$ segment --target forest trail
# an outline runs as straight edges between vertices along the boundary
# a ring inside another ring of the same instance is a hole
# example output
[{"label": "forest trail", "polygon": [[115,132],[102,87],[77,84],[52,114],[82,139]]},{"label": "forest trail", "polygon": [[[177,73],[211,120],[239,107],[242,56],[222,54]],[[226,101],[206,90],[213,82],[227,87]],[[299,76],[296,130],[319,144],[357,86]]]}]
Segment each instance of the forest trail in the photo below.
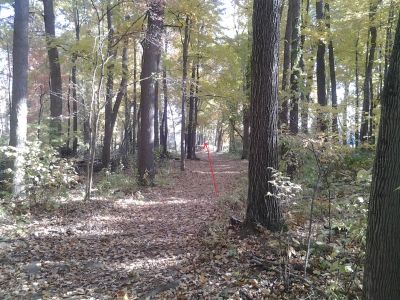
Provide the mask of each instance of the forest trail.
[{"label": "forest trail", "polygon": [[[232,192],[247,171],[247,162],[232,159],[226,156],[213,153],[215,176],[219,191],[219,199],[214,194],[206,152],[198,153],[199,161],[187,161],[185,173],[179,170],[179,161],[172,161],[170,171],[166,184],[123,197],[103,199],[95,197],[89,204],[77,201],[62,207],[50,217],[36,218],[29,228],[25,239],[0,244],[1,263],[0,268],[0,299],[57,299],[61,298],[76,299],[113,299],[117,293],[137,299],[151,298],[161,293],[160,299],[177,299],[181,289],[183,300],[194,296],[203,299],[208,274],[203,272],[215,272],[210,264],[208,269],[201,271],[196,270],[201,253],[208,255],[209,249],[205,249],[204,241],[210,224],[220,216],[221,206],[219,202],[222,197]],[[204,260],[206,267],[209,262]]]}]

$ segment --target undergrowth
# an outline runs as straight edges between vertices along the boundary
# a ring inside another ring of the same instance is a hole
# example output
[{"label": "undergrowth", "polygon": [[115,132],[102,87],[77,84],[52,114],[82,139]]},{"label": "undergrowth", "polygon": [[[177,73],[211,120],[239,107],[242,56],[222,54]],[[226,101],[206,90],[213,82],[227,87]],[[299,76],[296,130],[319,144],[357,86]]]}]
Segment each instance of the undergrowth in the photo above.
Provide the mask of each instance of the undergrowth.
[{"label": "undergrowth", "polygon": [[[342,145],[333,140],[328,141],[325,137],[317,137],[313,139],[289,136],[283,136],[280,143],[280,161],[279,165],[281,173],[287,175],[287,180],[302,187],[302,194],[283,203],[286,222],[289,230],[284,234],[280,232],[278,239],[282,245],[285,253],[290,253],[291,257],[285,256],[292,269],[299,261],[302,265],[306,259],[308,230],[311,219],[311,234],[309,272],[314,276],[323,278],[323,282],[316,283],[323,286],[326,297],[332,299],[343,299],[360,297],[362,289],[362,262],[364,258],[368,201],[374,152],[373,146],[354,148]],[[240,182],[232,192],[221,198],[221,204],[225,210],[225,220],[228,215],[236,214],[243,220],[246,205],[247,191],[247,175]],[[310,207],[312,201],[314,206],[313,213],[310,217]]]}]

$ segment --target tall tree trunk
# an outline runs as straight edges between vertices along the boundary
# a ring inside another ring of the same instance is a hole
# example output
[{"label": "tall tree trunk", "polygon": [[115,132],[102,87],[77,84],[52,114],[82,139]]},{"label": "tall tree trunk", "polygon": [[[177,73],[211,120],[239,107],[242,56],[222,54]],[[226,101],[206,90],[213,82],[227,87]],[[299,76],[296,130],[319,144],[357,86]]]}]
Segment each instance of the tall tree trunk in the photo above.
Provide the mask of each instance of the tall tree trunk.
[{"label": "tall tree trunk", "polygon": [[395,4],[393,0],[391,0],[388,18],[386,31],[385,46],[385,51],[384,56],[385,54],[384,65],[384,79],[386,75],[389,63],[389,60],[393,46],[393,28],[395,21]]},{"label": "tall tree trunk", "polygon": [[[124,165],[128,167],[129,165],[129,157],[132,152],[133,142],[133,137],[134,135],[132,131],[133,121],[131,119],[135,117],[132,113],[133,104],[131,100],[128,96],[127,84],[128,76],[127,67],[128,69],[128,61],[126,61],[126,68],[122,71],[126,73],[126,81],[124,87],[124,103],[125,113],[124,128],[122,140],[123,141],[121,149],[122,150],[123,160]],[[128,40],[126,37],[124,40],[126,46],[128,45]],[[125,50],[123,49],[123,55]],[[127,53],[127,48],[125,46]]]},{"label": "tall tree trunk", "polygon": [[[318,104],[320,105],[320,109],[323,110],[327,106],[326,87],[325,59],[325,52],[326,48],[324,40],[321,37],[318,42],[316,69],[317,77],[317,90]],[[325,26],[324,19],[324,4],[323,0],[316,0],[316,14],[318,25],[319,30],[321,33],[324,31],[323,27]],[[318,112],[317,126],[319,131],[325,132],[329,126],[327,126],[326,113],[324,112]]]},{"label": "tall tree trunk", "polygon": [[137,145],[137,138],[136,140],[137,133],[136,131],[138,123],[137,94],[137,47],[136,40],[134,40],[133,47],[133,61],[134,59],[133,68],[133,100],[132,104],[133,108],[132,127],[132,154],[135,154]]},{"label": "tall tree trunk", "polygon": [[235,153],[236,151],[235,133],[235,126],[236,126],[234,118],[230,118],[229,121],[229,153]]},{"label": "tall tree trunk", "polygon": [[[113,104],[113,97],[114,63],[116,52],[112,48],[113,44],[109,44],[108,52],[111,56],[111,65],[108,66],[107,73],[107,89],[105,109],[105,128],[103,142],[102,164],[104,168],[108,168],[110,163],[113,134],[118,112],[127,90],[128,64],[128,36],[125,36],[123,41],[122,58],[122,73],[121,80],[117,94],[115,98],[115,102]],[[108,36],[108,42],[114,41],[112,23],[111,11],[110,10],[109,23],[109,35],[111,31],[113,33]]]},{"label": "tall tree trunk", "polygon": [[71,76],[70,74],[68,81],[67,100],[66,98],[67,110],[67,136],[66,141],[65,152],[69,152],[70,148],[71,130],[71,116],[72,118],[71,109]]},{"label": "tall tree trunk", "polygon": [[399,19],[394,46],[382,96],[381,121],[375,161],[373,172],[372,189],[371,189],[369,206],[364,277],[363,299],[400,299],[400,285],[398,284],[400,276],[400,258],[398,254],[400,250],[400,198],[399,194],[400,180],[400,162],[399,158],[400,152],[400,132],[399,128],[400,112],[400,22]]},{"label": "tall tree trunk", "polygon": [[[111,137],[112,139],[114,129],[118,114],[119,109],[123,99],[125,98],[127,91],[128,69],[128,36],[127,36],[125,37],[124,38],[124,44],[122,52],[122,76],[117,95],[116,94],[115,102],[112,108],[111,121],[111,127],[110,129],[111,133]],[[116,142],[114,142],[115,146]]]},{"label": "tall tree trunk", "polygon": [[192,65],[190,87],[189,103],[188,122],[188,130],[187,137],[188,135],[187,152],[187,158],[189,159],[193,159],[193,152],[192,154],[193,148],[193,135],[194,121],[195,99],[195,91],[196,69],[196,65],[193,61]]},{"label": "tall tree trunk", "polygon": [[370,85],[370,98],[371,100],[369,114],[369,122],[368,131],[369,143],[373,145],[375,143],[375,139],[374,135],[375,131],[374,132],[375,127],[374,116],[374,110],[376,107],[376,98],[375,100],[373,85],[372,78],[371,76]]},{"label": "tall tree trunk", "polygon": [[290,130],[291,134],[297,134],[299,130],[298,128],[299,120],[299,102],[301,94],[300,87],[301,65],[300,67],[301,44],[300,37],[301,15],[301,0],[291,0],[290,2],[293,7],[292,10],[292,34],[291,43],[292,41],[291,50],[291,68],[292,70],[290,78],[291,101],[290,118]]},{"label": "tall tree trunk", "polygon": [[[250,113],[251,91],[251,66],[252,60],[251,56],[252,50],[252,26],[251,22],[252,22],[251,18],[248,18],[247,25],[248,29],[247,38],[247,46],[249,55],[247,57],[244,73],[243,87],[244,91],[245,99],[243,106],[243,140],[242,159],[249,159],[250,137]],[[281,17],[284,6],[284,0],[282,3],[280,15]],[[278,120],[278,126],[280,121]],[[277,117],[280,118],[280,115]],[[279,112],[279,105],[278,110]]]},{"label": "tall tree trunk", "polygon": [[379,48],[379,60],[378,67],[379,79],[379,83],[377,87],[377,100],[379,101],[383,90],[384,78],[384,73],[383,64],[384,60],[383,51],[382,43]]},{"label": "tall tree trunk", "polygon": [[141,148],[140,147],[140,143],[141,129],[141,115],[140,102],[139,105],[137,113],[137,135],[136,139],[137,145],[137,149]]},{"label": "tall tree trunk", "polygon": [[[83,141],[85,145],[90,144],[90,129],[91,125],[90,118],[90,113],[89,111],[91,103],[91,99],[85,99],[83,96],[81,100],[82,102],[82,106],[81,104],[82,109],[83,127]],[[87,95],[91,94],[90,93],[90,88],[89,84],[85,84],[84,87]]]},{"label": "tall tree trunk", "polygon": [[289,101],[290,97],[288,97],[288,88],[290,84],[290,75],[289,77],[291,66],[291,56],[292,36],[293,24],[292,26],[293,18],[293,5],[292,1],[289,1],[288,5],[286,26],[284,44],[283,68],[282,75],[282,107],[279,116],[279,123],[280,127],[284,125],[285,126],[289,126]]},{"label": "tall tree trunk", "polygon": [[[338,119],[337,108],[338,104],[337,95],[337,89],[336,72],[335,61],[334,50],[332,38],[330,36],[328,48],[329,58],[330,79],[331,87],[331,101],[333,110],[332,127],[332,131],[337,134],[338,132]],[[330,35],[331,33],[330,7],[329,3],[326,3],[325,5],[327,16],[326,14],[327,26]]]},{"label": "tall tree trunk", "polygon": [[170,103],[168,103],[170,111],[171,118],[172,122],[173,135],[174,139],[174,151],[177,152],[178,150],[178,148],[176,138],[176,124],[174,120],[175,120],[174,118],[174,114]]},{"label": "tall tree trunk", "polygon": [[220,121],[217,126],[216,135],[216,152],[222,152],[223,148],[223,137],[224,133],[222,124]]},{"label": "tall tree trunk", "polygon": [[[103,88],[104,72],[106,60],[101,53],[102,43],[96,42],[92,53],[94,65],[93,67],[92,78],[90,85],[91,89],[91,97],[87,113],[89,128],[88,126],[89,140],[88,155],[85,194],[85,200],[88,201],[91,199],[91,194],[93,182],[93,177],[94,163],[96,155],[96,146],[99,123],[100,107],[100,93]],[[97,35],[100,36],[102,29],[102,21],[98,16],[97,21]]]},{"label": "tall tree trunk", "polygon": [[157,71],[157,59],[161,53],[162,47],[163,24],[164,16],[165,0],[152,0],[149,4],[148,26],[145,38],[143,42],[143,60],[141,78],[140,124],[140,139],[138,155],[138,163],[139,183],[146,185],[153,184],[155,174],[154,153],[154,112],[155,84],[156,79],[154,75]]},{"label": "tall tree trunk", "polygon": [[58,50],[55,44],[55,17],[54,13],[53,0],[43,0],[44,12],[44,18],[46,38],[48,54],[50,74],[50,104],[51,124],[50,122],[51,139],[53,140],[61,137],[62,131],[62,126],[61,117],[63,112],[62,103],[62,82]]},{"label": "tall tree trunk", "polygon": [[15,147],[16,155],[13,165],[14,176],[13,181],[13,195],[18,196],[24,189],[24,177],[25,173],[24,166],[24,154],[27,132],[27,108],[28,86],[28,53],[29,49],[28,36],[29,8],[29,0],[16,0],[14,6],[15,12],[13,38],[13,70],[12,93],[12,99],[10,115],[10,146]]},{"label": "tall tree trunk", "polygon": [[155,76],[156,76],[155,87],[154,108],[155,113],[154,114],[154,146],[156,150],[158,150],[160,146],[159,125],[159,81],[160,65],[161,53],[157,59],[157,70]]},{"label": "tall tree trunk", "polygon": [[377,28],[375,24],[376,14],[377,14],[378,4],[381,0],[371,0],[370,6],[369,19],[370,24],[369,27],[369,48],[367,52],[367,55],[365,75],[363,90],[364,95],[362,111],[362,122],[360,132],[360,138],[362,143],[369,140],[368,132],[369,128],[369,118],[371,117],[370,112],[370,106],[372,105],[371,90],[372,75],[373,71],[375,57],[377,36]]},{"label": "tall tree trunk", "polygon": [[180,167],[183,172],[185,169],[185,156],[186,124],[186,112],[187,90],[187,76],[188,70],[187,66],[188,56],[189,43],[190,39],[190,19],[188,15],[186,18],[184,28],[183,46],[182,65],[182,92],[181,115],[181,144]]},{"label": "tall tree trunk", "polygon": [[359,137],[360,129],[359,122],[360,114],[359,110],[360,106],[360,94],[359,73],[359,35],[360,33],[358,31],[358,35],[356,40],[355,51],[355,76],[356,74],[355,83],[356,102],[355,105],[355,146],[358,147],[360,138]]},{"label": "tall tree trunk", "polygon": [[[78,108],[77,85],[77,63],[76,65],[77,57],[77,53],[74,52],[72,56],[72,69],[71,74],[72,94],[73,102],[72,106],[73,114],[73,133],[74,135],[73,140],[73,144],[72,149],[73,155],[77,155],[78,141]],[[76,42],[80,42],[80,20],[79,13],[76,1],[75,0],[74,14],[75,36]]]},{"label": "tall tree trunk", "polygon": [[37,139],[40,139],[41,133],[41,125],[43,113],[43,97],[45,96],[45,92],[43,91],[43,87],[41,84],[39,87],[40,91],[39,98],[39,104],[38,119],[37,126],[38,124],[37,135]]},{"label": "tall tree trunk", "polygon": [[122,153],[124,162],[123,162],[125,166],[129,166],[129,154],[131,153],[132,145],[132,129],[131,112],[132,104],[128,96],[128,92],[125,92],[124,97],[124,105],[125,111],[123,140],[122,147]]},{"label": "tall tree trunk", "polygon": [[107,6],[107,10],[106,14],[107,18],[107,27],[108,31],[107,42],[107,57],[109,60],[107,67],[106,97],[104,110],[105,114],[104,135],[103,139],[102,162],[104,168],[108,168],[110,161],[111,155],[112,129],[112,116],[113,102],[112,104],[113,96],[114,68],[116,52],[117,51],[113,49],[115,40],[114,39],[114,32],[112,10],[110,3]]},{"label": "tall tree trunk", "polygon": [[10,116],[11,112],[12,100],[12,64],[11,53],[12,51],[8,41],[6,45],[7,57],[7,94],[8,94],[6,107],[6,111],[3,121],[2,119],[3,127],[2,136],[5,132],[5,134],[9,134]]},{"label": "tall tree trunk", "polygon": [[200,56],[198,55],[196,67],[196,82],[195,86],[196,86],[195,90],[194,107],[194,120],[192,132],[192,148],[193,146],[192,153],[192,159],[197,159],[196,154],[197,131],[198,123],[198,112],[200,101],[199,95],[200,77]]},{"label": "tall tree trunk", "polygon": [[[309,61],[309,66],[306,72],[305,87],[305,107],[306,107],[302,112],[302,120],[303,132],[308,134],[309,130],[308,126],[309,120],[309,109],[310,105],[313,101],[312,96],[311,98],[311,93],[313,89],[314,81],[314,74],[315,56],[313,56],[309,58],[310,62]],[[312,48],[310,52],[312,52],[313,48]],[[311,127],[313,126],[312,124]]]},{"label": "tall tree trunk", "polygon": [[[243,85],[244,93],[246,99],[243,105],[243,142],[242,159],[249,159],[249,151],[250,143],[249,139],[250,133],[250,113],[251,91],[251,55],[249,55],[247,60],[246,67],[244,74],[244,81]],[[249,53],[251,53],[252,34],[249,31],[248,36],[248,41]],[[248,24],[248,27],[251,28],[251,24]]]},{"label": "tall tree trunk", "polygon": [[196,153],[197,137],[198,116],[199,99],[196,91],[194,110],[194,121],[192,133],[192,148],[193,146],[192,153],[192,159],[197,159]]},{"label": "tall tree trunk", "polygon": [[[301,36],[301,42],[300,49],[301,47],[300,65],[302,76],[307,77],[302,80],[303,81],[301,92],[302,109],[301,110],[301,127],[303,133],[308,133],[308,110],[310,95],[308,84],[309,81],[312,82],[312,72],[311,75],[311,80],[308,79],[308,76],[306,76],[306,69],[304,55],[304,48],[306,36],[304,32],[308,25],[308,20],[310,4],[310,0],[306,0],[305,8],[305,12],[302,19]],[[302,0],[302,7],[304,7],[304,0]]]},{"label": "tall tree trunk", "polygon": [[246,106],[244,106],[243,111],[243,144],[242,159],[248,159],[249,153],[249,145],[250,125],[250,119],[249,108]]},{"label": "tall tree trunk", "polygon": [[348,100],[350,93],[349,87],[349,83],[345,81],[344,86],[344,98],[342,103],[343,111],[342,131],[343,141],[343,145],[347,145],[347,141],[348,121],[348,115],[347,113],[348,109],[348,105],[349,101]]},{"label": "tall tree trunk", "polygon": [[[161,123],[162,131],[162,137],[161,141],[162,147],[162,153],[163,157],[166,157],[168,152],[168,143],[167,145],[168,139],[168,94],[167,73],[167,69],[166,64],[164,61],[163,68],[163,81],[162,79],[163,85],[163,108],[162,125]],[[164,53],[167,54],[168,46],[168,39],[166,34],[165,37],[165,42]]]},{"label": "tall tree trunk", "polygon": [[272,169],[278,169],[278,72],[279,46],[279,32],[280,18],[279,14],[280,0],[254,0],[253,9],[253,29],[252,70],[251,117],[250,147],[249,164],[249,177],[248,202],[245,225],[252,227],[259,223],[271,230],[279,230],[282,225],[282,216],[279,201],[275,194],[275,189],[271,183],[272,177]]},{"label": "tall tree trunk", "polygon": [[[330,95],[331,97],[330,92],[330,73],[328,72],[326,72],[326,92],[327,102],[329,103],[331,100]],[[327,113],[327,115],[327,120],[329,117]],[[329,63],[329,57],[328,59],[328,65]]]}]

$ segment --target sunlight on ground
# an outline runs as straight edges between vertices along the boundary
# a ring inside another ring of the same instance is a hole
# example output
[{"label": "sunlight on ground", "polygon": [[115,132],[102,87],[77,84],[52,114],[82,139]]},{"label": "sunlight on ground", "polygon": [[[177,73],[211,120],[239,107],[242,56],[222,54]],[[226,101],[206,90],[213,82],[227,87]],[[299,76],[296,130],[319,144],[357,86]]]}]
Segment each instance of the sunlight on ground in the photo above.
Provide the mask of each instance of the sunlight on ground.
[{"label": "sunlight on ground", "polygon": [[[241,172],[239,171],[215,171],[214,174],[241,174]],[[199,171],[193,171],[193,173],[202,174],[211,174],[211,172]]]},{"label": "sunlight on ground", "polygon": [[123,263],[116,263],[109,265],[116,269],[124,269],[129,272],[134,271],[139,269],[146,270],[151,270],[153,271],[157,269],[161,269],[177,265],[181,260],[177,258],[179,257],[173,256],[169,256],[171,257],[157,258],[151,258],[145,257],[140,259],[129,261],[131,262],[126,263],[122,262]]},{"label": "sunlight on ground", "polygon": [[171,198],[165,198],[169,200],[161,201],[142,200],[138,200],[133,198],[120,199],[115,202],[117,206],[126,207],[130,205],[143,206],[152,206],[165,205],[182,204],[186,204],[190,201],[189,199],[185,199],[173,197],[169,197]]}]

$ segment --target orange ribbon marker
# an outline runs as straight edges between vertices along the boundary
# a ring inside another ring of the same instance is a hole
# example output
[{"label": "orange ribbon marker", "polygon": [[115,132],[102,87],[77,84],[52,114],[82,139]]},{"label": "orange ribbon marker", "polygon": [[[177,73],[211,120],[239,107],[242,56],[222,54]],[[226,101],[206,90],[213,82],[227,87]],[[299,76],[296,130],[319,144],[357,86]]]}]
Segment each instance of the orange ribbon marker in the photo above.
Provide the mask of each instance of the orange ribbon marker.
[{"label": "orange ribbon marker", "polygon": [[210,169],[212,182],[214,186],[214,190],[217,197],[218,195],[218,190],[215,178],[213,167],[213,162],[209,148],[207,141],[205,144],[204,142],[204,146],[203,148],[207,150],[208,154],[208,158]]}]

